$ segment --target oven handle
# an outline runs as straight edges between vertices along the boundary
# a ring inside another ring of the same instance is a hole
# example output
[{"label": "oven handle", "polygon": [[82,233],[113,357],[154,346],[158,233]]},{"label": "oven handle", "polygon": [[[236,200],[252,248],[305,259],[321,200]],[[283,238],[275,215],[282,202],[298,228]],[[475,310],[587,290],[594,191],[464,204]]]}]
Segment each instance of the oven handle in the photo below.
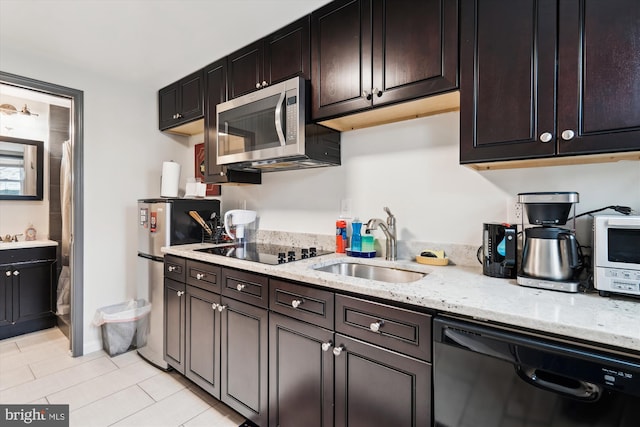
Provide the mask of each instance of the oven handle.
[{"label": "oven handle", "polygon": [[582,401],[589,402],[595,402],[602,396],[602,388],[596,384],[582,380],[571,380],[576,382],[577,387],[570,387],[551,381],[546,380],[539,377],[535,368],[528,367],[520,365],[515,365],[516,372],[521,379],[529,384],[544,390],[549,391]]},{"label": "oven handle", "polygon": [[282,109],[283,102],[285,98],[285,91],[283,90],[280,95],[275,111],[275,124],[276,130],[281,146],[283,147],[287,144],[283,133],[281,117]]}]

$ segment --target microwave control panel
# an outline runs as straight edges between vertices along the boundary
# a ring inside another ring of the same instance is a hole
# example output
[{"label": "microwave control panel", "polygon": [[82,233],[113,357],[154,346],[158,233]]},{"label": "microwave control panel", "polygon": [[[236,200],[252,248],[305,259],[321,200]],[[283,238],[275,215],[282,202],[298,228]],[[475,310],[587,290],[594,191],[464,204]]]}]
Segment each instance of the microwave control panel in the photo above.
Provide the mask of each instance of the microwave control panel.
[{"label": "microwave control panel", "polygon": [[298,121],[297,100],[297,96],[293,95],[286,98],[286,136],[285,134],[286,141],[296,141],[298,131],[297,127]]},{"label": "microwave control panel", "polygon": [[640,270],[633,270],[609,268],[600,267],[596,267],[594,281],[595,279],[595,288],[599,290],[601,294],[608,292],[624,294],[640,295]]}]

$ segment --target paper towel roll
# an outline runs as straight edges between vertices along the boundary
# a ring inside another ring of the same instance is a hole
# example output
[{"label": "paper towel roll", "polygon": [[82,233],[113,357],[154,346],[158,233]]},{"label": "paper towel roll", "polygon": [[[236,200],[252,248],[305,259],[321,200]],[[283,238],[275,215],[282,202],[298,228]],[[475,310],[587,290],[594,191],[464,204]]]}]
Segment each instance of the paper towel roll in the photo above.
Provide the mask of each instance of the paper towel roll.
[{"label": "paper towel roll", "polygon": [[168,162],[163,162],[161,181],[161,191],[160,193],[161,197],[178,197],[178,193],[180,174],[181,166],[176,162],[170,161]]}]

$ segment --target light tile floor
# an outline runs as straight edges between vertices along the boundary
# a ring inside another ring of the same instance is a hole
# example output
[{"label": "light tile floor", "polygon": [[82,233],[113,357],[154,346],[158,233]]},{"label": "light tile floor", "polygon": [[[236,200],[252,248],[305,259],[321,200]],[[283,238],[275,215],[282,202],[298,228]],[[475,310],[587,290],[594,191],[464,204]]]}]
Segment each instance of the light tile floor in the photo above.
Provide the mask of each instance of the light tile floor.
[{"label": "light tile floor", "polygon": [[175,372],[164,372],[152,366],[139,357],[135,350],[111,358],[103,350],[73,359],[68,353],[69,342],[59,329],[54,328],[0,341],[0,403],[37,404],[69,404],[71,427],[109,426],[130,427],[195,427],[199,426],[220,427],[238,427],[245,419],[228,407],[210,396],[194,384]]}]

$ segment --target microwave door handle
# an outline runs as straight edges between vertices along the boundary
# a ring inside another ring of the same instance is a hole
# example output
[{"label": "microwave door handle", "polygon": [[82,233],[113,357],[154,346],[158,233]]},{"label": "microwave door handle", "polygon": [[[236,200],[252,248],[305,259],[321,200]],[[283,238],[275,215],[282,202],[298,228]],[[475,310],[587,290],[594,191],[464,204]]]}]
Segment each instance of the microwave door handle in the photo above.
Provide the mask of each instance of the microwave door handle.
[{"label": "microwave door handle", "polygon": [[276,130],[281,146],[284,147],[286,143],[282,127],[281,115],[282,111],[282,107],[285,96],[285,91],[282,91],[275,110],[275,126]]}]

